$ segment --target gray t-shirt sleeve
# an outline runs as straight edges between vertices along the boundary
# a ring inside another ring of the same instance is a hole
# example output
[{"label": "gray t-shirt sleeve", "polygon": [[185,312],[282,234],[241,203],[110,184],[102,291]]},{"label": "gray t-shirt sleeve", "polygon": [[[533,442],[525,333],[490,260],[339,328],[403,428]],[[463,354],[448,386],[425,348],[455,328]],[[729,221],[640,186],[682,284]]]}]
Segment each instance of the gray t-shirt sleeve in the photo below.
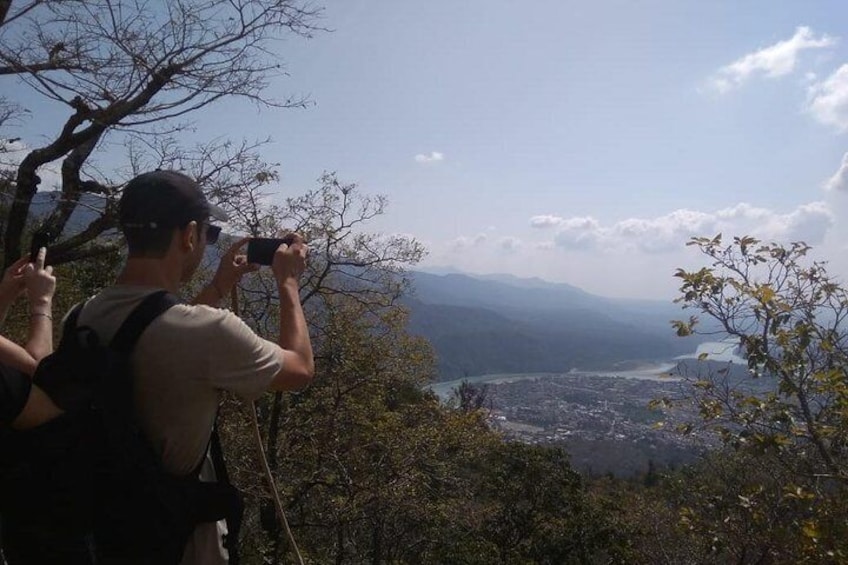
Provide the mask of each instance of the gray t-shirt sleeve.
[{"label": "gray t-shirt sleeve", "polygon": [[247,400],[253,400],[269,389],[273,378],[282,368],[282,351],[279,345],[260,337],[238,317],[228,311],[202,306],[194,306],[192,316],[200,317],[203,321],[198,324],[198,331],[187,331],[183,345],[202,352],[203,368],[194,377],[203,380],[214,388],[231,392]]}]

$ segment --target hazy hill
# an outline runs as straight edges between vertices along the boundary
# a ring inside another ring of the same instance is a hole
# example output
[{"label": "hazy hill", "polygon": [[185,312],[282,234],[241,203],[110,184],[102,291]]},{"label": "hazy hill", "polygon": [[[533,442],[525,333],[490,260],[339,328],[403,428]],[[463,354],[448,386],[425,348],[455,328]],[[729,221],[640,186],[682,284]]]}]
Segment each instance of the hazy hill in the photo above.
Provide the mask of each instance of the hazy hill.
[{"label": "hazy hill", "polygon": [[594,295],[570,285],[504,275],[476,276],[454,273],[442,275],[416,272],[412,274],[414,294],[407,302],[411,312],[410,330],[427,338],[434,346],[438,356],[439,378],[445,380],[490,373],[567,371],[572,368],[602,369],[624,360],[665,360],[695,350],[695,341],[675,337],[668,320],[683,317],[682,312],[672,303],[610,299]]},{"label": "hazy hill", "polygon": [[[99,195],[88,193],[82,193],[80,201],[69,220],[65,235],[72,234],[85,227],[101,213],[106,205],[106,199]],[[34,218],[41,218],[52,212],[61,198],[61,192],[55,191],[48,192],[37,192],[33,198],[30,210],[30,216]]]}]

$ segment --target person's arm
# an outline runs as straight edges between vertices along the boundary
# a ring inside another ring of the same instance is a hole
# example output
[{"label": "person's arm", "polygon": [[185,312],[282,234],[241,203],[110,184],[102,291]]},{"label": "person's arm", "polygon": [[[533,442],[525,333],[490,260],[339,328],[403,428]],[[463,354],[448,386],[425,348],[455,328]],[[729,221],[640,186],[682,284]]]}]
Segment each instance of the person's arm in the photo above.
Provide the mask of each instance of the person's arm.
[{"label": "person's arm", "polygon": [[314,375],[314,358],[307,324],[300,302],[298,281],[305,268],[306,257],[308,250],[302,237],[296,235],[292,245],[281,244],[275,253],[272,268],[278,286],[280,305],[280,331],[278,343],[282,349],[282,368],[273,379],[270,388],[275,391],[284,391],[301,389],[310,383]]},{"label": "person's arm", "polygon": [[0,362],[29,376],[33,375],[40,359],[52,352],[52,334],[51,311],[52,297],[55,286],[55,279],[50,272],[50,268],[44,269],[43,265],[45,249],[41,249],[35,264],[28,263],[28,257],[23,257],[5,271],[0,287],[0,317],[4,316],[9,304],[25,289],[29,297],[30,313],[27,344],[24,348],[0,335]]},{"label": "person's arm", "polygon": [[29,328],[28,337],[25,349],[37,362],[53,352],[52,329],[52,300],[56,285],[56,279],[53,275],[51,266],[44,267],[46,248],[40,248],[35,263],[30,263],[25,266],[23,274],[29,305]]},{"label": "person's arm", "polygon": [[35,427],[50,421],[62,414],[62,411],[42,389],[35,385],[33,385],[25,405],[21,411],[11,424],[13,429],[21,430]]},{"label": "person's arm", "polygon": [[231,246],[222,257],[215,275],[210,284],[203,288],[191,303],[195,305],[206,305],[219,308],[221,301],[225,299],[244,274],[257,270],[260,266],[247,263],[246,256],[238,252],[249,242],[250,238],[243,238]]},{"label": "person's arm", "polygon": [[34,373],[37,366],[38,362],[30,352],[17,344],[1,336],[0,337],[0,363],[15,369],[31,377]]},{"label": "person's arm", "polygon": [[62,412],[42,389],[32,383],[28,376],[4,364],[0,364],[0,427],[10,426],[15,429],[26,429],[40,425],[58,416]]},{"label": "person's arm", "polygon": [[7,315],[8,311],[12,304],[25,289],[23,275],[23,270],[29,260],[26,256],[21,258],[4,271],[3,277],[0,281],[0,326],[2,326]]}]

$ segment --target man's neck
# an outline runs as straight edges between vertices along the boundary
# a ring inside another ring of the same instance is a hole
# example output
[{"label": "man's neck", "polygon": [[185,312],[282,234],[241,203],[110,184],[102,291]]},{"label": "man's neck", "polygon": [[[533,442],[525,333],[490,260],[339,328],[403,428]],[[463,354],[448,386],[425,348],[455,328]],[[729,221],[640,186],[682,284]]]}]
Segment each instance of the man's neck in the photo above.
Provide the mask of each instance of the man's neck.
[{"label": "man's neck", "polygon": [[176,269],[167,264],[167,261],[161,259],[139,258],[129,258],[116,280],[116,284],[123,285],[143,286],[163,288],[174,293],[178,292],[182,274]]}]

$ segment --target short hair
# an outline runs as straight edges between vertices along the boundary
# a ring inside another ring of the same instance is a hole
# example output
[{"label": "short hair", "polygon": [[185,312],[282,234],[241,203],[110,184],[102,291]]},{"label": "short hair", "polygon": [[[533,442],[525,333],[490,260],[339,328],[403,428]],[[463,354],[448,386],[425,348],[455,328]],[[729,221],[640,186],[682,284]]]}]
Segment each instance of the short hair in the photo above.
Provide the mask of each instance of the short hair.
[{"label": "short hair", "polygon": [[119,205],[119,222],[128,244],[130,256],[159,258],[165,255],[171,243],[175,229],[182,229],[192,221],[196,221],[199,225],[206,222],[210,216],[226,221],[227,217],[223,210],[209,203],[198,184],[191,178],[177,171],[156,170],[138,175],[129,182],[123,191]]},{"label": "short hair", "polygon": [[135,258],[162,258],[167,252],[170,246],[176,227],[157,227],[159,228],[137,229],[124,229],[124,234],[128,248],[129,256]]}]

